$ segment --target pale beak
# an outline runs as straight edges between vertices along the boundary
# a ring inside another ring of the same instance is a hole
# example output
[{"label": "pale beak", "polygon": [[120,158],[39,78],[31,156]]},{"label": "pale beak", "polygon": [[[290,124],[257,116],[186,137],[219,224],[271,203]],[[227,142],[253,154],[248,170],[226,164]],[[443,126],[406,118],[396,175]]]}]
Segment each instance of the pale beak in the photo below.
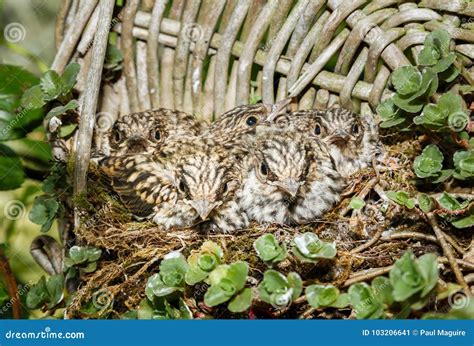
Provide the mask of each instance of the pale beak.
[{"label": "pale beak", "polygon": [[214,206],[210,204],[207,200],[197,200],[193,201],[190,201],[191,206],[196,210],[200,217],[203,221],[207,219],[209,215],[214,208]]},{"label": "pale beak", "polygon": [[302,184],[291,179],[289,179],[284,182],[285,183],[280,183],[279,186],[280,188],[289,194],[293,197],[295,197],[297,194],[301,185]]},{"label": "pale beak", "polygon": [[345,145],[349,140],[351,136],[350,135],[350,134],[343,130],[336,130],[331,136],[329,140],[329,141],[331,144],[335,144],[339,146]]}]

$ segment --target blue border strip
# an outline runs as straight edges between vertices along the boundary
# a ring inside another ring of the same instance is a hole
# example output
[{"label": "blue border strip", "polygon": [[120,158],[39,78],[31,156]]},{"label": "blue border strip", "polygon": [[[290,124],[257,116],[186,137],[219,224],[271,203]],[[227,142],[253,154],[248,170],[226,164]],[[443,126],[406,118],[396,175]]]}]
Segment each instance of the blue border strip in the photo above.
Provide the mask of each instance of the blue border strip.
[{"label": "blue border strip", "polygon": [[21,321],[7,320],[0,320],[0,346],[15,345],[138,345],[193,345],[218,346],[238,345],[281,346],[306,345],[351,345],[360,344],[365,346],[412,345],[420,346],[425,345],[434,346],[439,345],[474,346],[474,321],[467,320],[459,321],[435,320],[359,321],[313,320],[309,321],[287,320],[239,320],[185,321],[89,320],[85,321],[75,320],[25,320]]}]

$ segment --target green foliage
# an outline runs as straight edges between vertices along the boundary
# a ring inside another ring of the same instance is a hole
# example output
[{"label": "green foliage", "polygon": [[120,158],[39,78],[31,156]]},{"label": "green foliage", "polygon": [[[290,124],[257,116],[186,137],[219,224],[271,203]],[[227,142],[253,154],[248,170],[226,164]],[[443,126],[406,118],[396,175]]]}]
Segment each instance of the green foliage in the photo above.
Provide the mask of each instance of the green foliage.
[{"label": "green foliage", "polygon": [[0,307],[4,305],[10,298],[7,289],[2,285],[4,284],[0,283]]},{"label": "green foliage", "polygon": [[217,266],[221,264],[223,256],[223,252],[221,247],[215,243],[211,241],[205,241],[201,247],[198,251],[193,251],[186,261],[188,261],[189,267],[185,275],[185,280],[188,285],[193,285],[197,283],[206,279],[209,275]]},{"label": "green foliage", "polygon": [[252,299],[252,292],[250,288],[244,288],[248,272],[248,264],[245,262],[239,261],[228,265],[221,265],[214,269],[209,276],[209,280],[210,286],[204,296],[204,303],[209,306],[216,306],[230,300],[227,308],[232,312],[242,312],[246,310],[250,307]]},{"label": "green foliage", "polygon": [[362,209],[365,205],[365,201],[361,198],[356,196],[352,198],[349,205],[351,209],[357,210]]},{"label": "green foliage", "polygon": [[341,294],[338,288],[332,285],[311,285],[306,288],[305,293],[306,298],[309,304],[314,308],[330,307],[339,308],[346,308],[349,304],[349,294],[345,293]]},{"label": "green foliage", "polygon": [[408,193],[407,193],[403,191],[387,191],[386,194],[389,199],[395,202],[408,208],[409,209],[413,209],[415,205],[415,201],[414,199],[409,197]]},{"label": "green foliage", "polygon": [[333,258],[336,254],[337,251],[334,243],[328,243],[320,240],[316,234],[309,232],[299,235],[295,236],[293,243],[294,243],[293,250],[294,254],[303,262],[316,262],[322,258]]},{"label": "green foliage", "polygon": [[357,319],[376,319],[380,318],[384,316],[384,307],[382,302],[374,292],[371,286],[366,283],[357,283],[350,286],[348,292],[350,301],[355,313]]},{"label": "green foliage", "polygon": [[426,194],[422,193],[419,193],[417,197],[417,202],[419,207],[422,211],[426,213],[430,212],[433,208],[434,203],[431,197]]},{"label": "green foliage", "polygon": [[96,270],[97,266],[97,262],[102,255],[102,251],[97,248],[89,246],[72,246],[68,252],[68,256],[64,260],[64,265],[67,272],[67,278],[75,277],[77,274],[77,272],[82,273],[90,273]]},{"label": "green foliage", "polygon": [[29,214],[30,221],[36,224],[41,225],[41,232],[47,232],[51,227],[55,218],[58,216],[60,209],[60,205],[55,199],[50,197],[46,195],[42,195],[35,198],[32,208]]},{"label": "green foliage", "polygon": [[409,302],[413,308],[420,309],[425,305],[430,294],[436,286],[438,278],[437,257],[433,254],[426,254],[416,259],[411,251],[407,251],[401,258],[396,261],[393,268],[390,272],[390,282],[393,287],[393,300],[399,302]]},{"label": "green foliage", "polygon": [[21,186],[24,180],[24,173],[21,165],[21,161],[17,154],[7,146],[0,144],[0,175],[2,178],[0,181],[0,191],[5,190],[15,189]]},{"label": "green foliage", "polygon": [[275,263],[280,262],[287,256],[287,252],[286,247],[279,245],[273,234],[268,233],[259,237],[253,244],[253,246],[258,256],[265,262],[270,265]]},{"label": "green foliage", "polygon": [[146,295],[150,301],[154,301],[154,297],[163,297],[168,296],[176,292],[183,292],[185,287],[185,274],[188,269],[188,265],[183,255],[178,252],[172,252],[165,256],[161,263],[160,262],[159,272],[153,275],[148,279],[145,290]]},{"label": "green foliage", "polygon": [[288,306],[301,295],[303,285],[300,276],[294,272],[289,273],[286,277],[278,271],[270,269],[265,272],[263,279],[257,288],[260,299],[278,308],[283,308]]},{"label": "green foliage", "polygon": [[421,178],[434,177],[439,177],[442,169],[443,165],[442,165],[444,157],[442,153],[436,145],[427,145],[424,149],[421,155],[417,156],[414,161],[413,167],[416,175]]},{"label": "green foliage", "polygon": [[63,275],[53,275],[47,281],[43,275],[40,280],[30,288],[26,298],[26,304],[29,309],[36,309],[40,308],[44,306],[48,309],[52,309],[56,306],[62,301],[63,297],[64,283],[64,279]]},{"label": "green foliage", "polygon": [[157,299],[155,298],[153,302],[147,299],[142,300],[138,309],[136,312],[136,318],[141,319],[152,319],[156,320],[173,319],[193,319],[192,313],[182,298],[178,298],[178,306],[176,307],[166,299],[162,297]]},{"label": "green foliage", "polygon": [[474,147],[469,150],[463,151],[458,151],[454,154],[453,159],[455,170],[453,174],[455,178],[462,180],[468,179],[474,177]]}]

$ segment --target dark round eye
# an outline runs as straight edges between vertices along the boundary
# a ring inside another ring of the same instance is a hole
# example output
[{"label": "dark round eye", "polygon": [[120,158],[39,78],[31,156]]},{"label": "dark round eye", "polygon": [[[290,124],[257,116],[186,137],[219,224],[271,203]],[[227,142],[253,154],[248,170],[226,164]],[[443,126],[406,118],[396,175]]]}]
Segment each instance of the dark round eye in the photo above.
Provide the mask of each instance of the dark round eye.
[{"label": "dark round eye", "polygon": [[178,186],[180,191],[185,192],[186,188],[186,186],[184,182],[184,181],[181,180],[179,184],[179,186]]},{"label": "dark round eye", "polygon": [[228,189],[228,185],[226,182],[223,186],[222,191],[222,193],[225,193],[223,194],[227,193]]},{"label": "dark round eye", "polygon": [[257,118],[253,116],[251,116],[246,119],[246,124],[249,126],[254,126],[257,122]]},{"label": "dark round eye", "polygon": [[161,134],[159,130],[157,130],[154,132],[154,136],[155,140],[159,141],[161,138]]},{"label": "dark round eye", "polygon": [[352,125],[352,129],[351,130],[353,134],[357,134],[359,131],[359,126],[357,124],[353,124],[355,125]]},{"label": "dark round eye", "polygon": [[314,133],[317,135],[320,135],[321,133],[321,128],[319,124],[316,124]]},{"label": "dark round eye", "polygon": [[262,163],[260,169],[261,174],[265,176],[268,175],[268,166],[264,163]]},{"label": "dark round eye", "polygon": [[119,142],[122,140],[122,135],[120,131],[119,130],[115,130],[117,131],[114,131],[113,136],[113,140],[118,143]]}]

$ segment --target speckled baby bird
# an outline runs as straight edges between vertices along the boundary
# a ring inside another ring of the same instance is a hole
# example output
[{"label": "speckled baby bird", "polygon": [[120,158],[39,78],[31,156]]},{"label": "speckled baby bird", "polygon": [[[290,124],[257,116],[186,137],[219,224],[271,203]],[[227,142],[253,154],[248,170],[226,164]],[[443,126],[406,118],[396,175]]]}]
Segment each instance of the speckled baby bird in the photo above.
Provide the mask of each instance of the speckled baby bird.
[{"label": "speckled baby bird", "polygon": [[257,138],[254,144],[253,149],[247,160],[247,171],[239,196],[239,203],[250,219],[258,222],[283,224],[287,225],[302,224],[313,221],[320,217],[334,205],[339,199],[343,183],[325,144],[318,140],[310,140],[302,134],[293,131],[281,130],[268,131]]},{"label": "speckled baby bird", "polygon": [[377,128],[373,120],[368,117],[360,116],[349,110],[341,108],[333,108],[325,110],[308,110],[298,111],[291,113],[279,118],[279,126],[284,127],[307,134],[310,138],[322,140],[328,146],[331,156],[335,162],[338,172],[344,177],[348,177],[360,170],[367,167],[372,163],[373,159],[377,157],[382,153],[383,147],[379,140]]},{"label": "speckled baby bird", "polygon": [[149,154],[156,150],[166,142],[169,138],[178,137],[189,137],[197,135],[202,131],[203,125],[197,121],[195,117],[189,114],[179,111],[160,108],[152,110],[129,114],[123,116],[118,119],[110,130],[104,133],[98,156],[105,157],[114,157],[126,155]]}]

